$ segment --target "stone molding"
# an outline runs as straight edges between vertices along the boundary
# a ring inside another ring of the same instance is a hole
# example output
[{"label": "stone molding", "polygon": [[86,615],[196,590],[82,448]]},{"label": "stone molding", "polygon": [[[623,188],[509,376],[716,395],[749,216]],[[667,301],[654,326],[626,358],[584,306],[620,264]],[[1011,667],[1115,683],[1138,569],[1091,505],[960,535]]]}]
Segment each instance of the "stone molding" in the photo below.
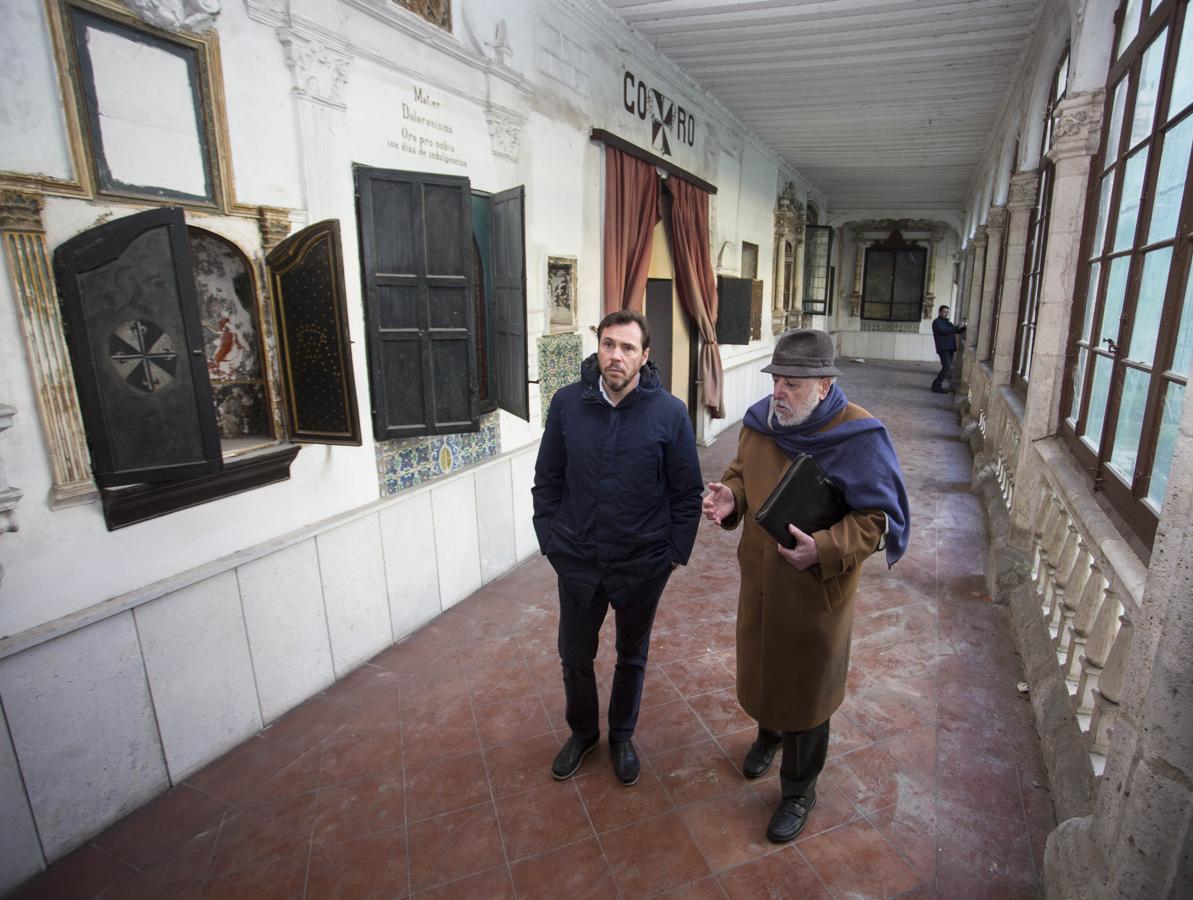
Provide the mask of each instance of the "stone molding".
[{"label": "stone molding", "polygon": [[287,63],[292,70],[294,82],[293,92],[299,97],[340,110],[346,109],[345,95],[352,59],[350,55],[326,42],[307,35],[301,35],[291,28],[279,29],[279,40],[283,47]]},{"label": "stone molding", "polygon": [[937,220],[908,218],[886,218],[880,219],[857,220],[845,223],[846,227],[856,231],[867,232],[884,232],[888,233],[895,230],[902,232],[927,232],[931,233],[949,229],[949,224]]},{"label": "stone molding", "polygon": [[993,206],[988,212],[986,225],[987,235],[992,231],[1002,232],[1006,228],[1008,217],[1008,212],[1006,206]]},{"label": "stone molding", "polygon": [[1068,96],[1057,105],[1053,115],[1052,145],[1048,152],[1048,158],[1054,162],[1070,157],[1094,155],[1099,147],[1106,90],[1099,88],[1094,90]]},{"label": "stone molding", "polygon": [[1039,181],[1039,172],[1035,170],[1018,171],[1011,177],[1006,207],[1010,210],[1019,210],[1032,208],[1036,205]]},{"label": "stone molding", "polygon": [[220,12],[220,0],[124,0],[132,13],[147,24],[161,29],[197,33],[212,29]]},{"label": "stone molding", "polygon": [[510,109],[489,103],[484,111],[492,146],[492,152],[496,155],[516,162],[519,158],[521,134],[526,121],[526,117]]},{"label": "stone molding", "polygon": [[68,349],[62,324],[41,214],[43,199],[40,194],[4,190],[0,195],[0,241],[5,248],[13,292],[30,367],[52,475],[50,506],[54,508],[89,501],[97,495],[91,472],[90,458]]},{"label": "stone molding", "polygon": [[986,225],[980,225],[975,230],[970,242],[971,246],[985,247],[988,238]]},{"label": "stone molding", "polygon": [[805,211],[796,194],[794,183],[789,182],[779,197],[775,212],[775,237],[777,242],[786,239],[792,240],[798,247],[803,241],[803,230],[805,219]]}]

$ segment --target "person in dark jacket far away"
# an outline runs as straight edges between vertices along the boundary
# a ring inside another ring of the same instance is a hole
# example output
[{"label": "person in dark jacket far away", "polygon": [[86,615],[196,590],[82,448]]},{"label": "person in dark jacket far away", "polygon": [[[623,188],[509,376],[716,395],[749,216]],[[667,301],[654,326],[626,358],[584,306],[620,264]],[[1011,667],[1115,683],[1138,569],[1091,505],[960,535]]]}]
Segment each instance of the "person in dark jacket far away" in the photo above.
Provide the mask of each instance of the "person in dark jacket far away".
[{"label": "person in dark jacket far away", "polygon": [[[771,363],[762,370],[773,375],[773,392],[748,408],[739,436],[737,455],[703,500],[704,515],[726,530],[745,522],[738,550],[741,579],[737,627],[737,695],[744,710],[759,723],[757,736],[741,767],[746,778],[761,778],[781,746],[780,782],[782,798],[768,825],[767,839],[778,844],[792,840],[801,832],[816,801],[816,782],[827,757],[830,717],[843,702],[846,687],[855,598],[864,559],[884,546],[888,566],[898,560],[908,546],[910,513],[899,463],[884,425],[862,408],[849,402],[836,382],[833,340],[825,331],[802,329],[784,333],[776,343]],[[788,524],[797,545],[789,551],[754,521],[753,513],[766,501],[793,459],[802,452],[810,455],[841,488],[850,511],[833,526],[808,534]]]},{"label": "person in dark jacket far away", "polygon": [[600,730],[594,665],[599,632],[610,605],[615,611],[617,658],[608,707],[609,740],[614,770],[623,784],[632,785],[639,779],[640,763],[631,740],[638,717],[651,631],[657,605],[673,568],[688,561],[699,525],[702,481],[693,432],[684,403],[662,387],[656,366],[648,360],[650,336],[646,320],[636,312],[625,310],[608,314],[598,326],[598,352],[583,361],[580,380],[559,390],[552,398],[537,459],[533,490],[533,521],[540,548],[557,572],[560,612],[558,639],[570,736],[554,760],[551,772],[559,780],[571,777],[598,742]]},{"label": "person in dark jacket far away", "polygon": [[955,335],[966,332],[966,324],[954,325],[949,319],[949,306],[941,305],[938,311],[938,317],[933,320],[932,327],[936,351],[941,361],[942,367],[940,372],[932,384],[932,391],[938,393],[947,393],[943,386],[944,379],[949,378],[951,387],[951,372],[954,354],[957,348]]}]

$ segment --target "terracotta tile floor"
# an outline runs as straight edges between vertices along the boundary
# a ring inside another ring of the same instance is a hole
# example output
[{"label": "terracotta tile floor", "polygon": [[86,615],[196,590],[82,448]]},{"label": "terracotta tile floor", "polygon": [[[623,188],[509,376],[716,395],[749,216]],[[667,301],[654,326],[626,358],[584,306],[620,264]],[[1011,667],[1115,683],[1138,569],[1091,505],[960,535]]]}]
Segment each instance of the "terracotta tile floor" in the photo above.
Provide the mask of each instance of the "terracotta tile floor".
[{"label": "terracotta tile floor", "polygon": [[[982,573],[985,524],[978,502],[968,489],[970,456],[959,440],[949,400],[928,391],[933,366],[845,363],[844,387],[851,397],[888,421],[905,470],[914,511],[911,550],[892,571],[875,558],[867,566],[860,590],[848,700],[833,719],[830,758],[809,823],[797,843],[780,848],[767,843],[763,833],[779,792],[776,775],[749,784],[736,769],[754,730],[734,700],[735,537],[703,523],[692,563],[673,577],[658,614],[637,741],[645,763],[641,781],[630,789],[616,782],[603,744],[571,782],[553,782],[549,766],[566,733],[555,637],[554,577],[543,559],[531,559],[50,868],[19,893],[28,897],[300,898],[495,897],[867,897],[1012,898],[1037,896],[1044,837],[1053,826],[1043,766],[1028,704],[1015,691],[1021,668],[1007,630],[1007,613],[986,597]],[[700,454],[708,477],[717,477],[735,449],[736,427]],[[614,657],[606,638],[598,662],[607,683]]]}]

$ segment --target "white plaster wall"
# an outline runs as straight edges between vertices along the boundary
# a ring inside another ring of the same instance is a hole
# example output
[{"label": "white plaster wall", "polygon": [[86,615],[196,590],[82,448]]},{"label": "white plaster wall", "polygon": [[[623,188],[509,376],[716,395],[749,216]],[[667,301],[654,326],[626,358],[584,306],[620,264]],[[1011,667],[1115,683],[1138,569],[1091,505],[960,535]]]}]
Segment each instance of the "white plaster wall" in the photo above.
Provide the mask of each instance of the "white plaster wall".
[{"label": "white plaster wall", "polygon": [[342,678],[392,642],[393,630],[387,598],[385,567],[380,524],[374,516],[351,521],[316,537],[319,569],[335,678]]},{"label": "white plaster wall", "polygon": [[0,830],[0,891],[5,891],[37,873],[45,863],[25,788],[13,748],[7,724],[0,722],[0,809],[4,809],[5,821]]},{"label": "white plaster wall", "polygon": [[440,596],[436,545],[432,519],[431,491],[424,491],[397,500],[380,513],[379,520],[385,557],[388,601],[395,640],[429,621],[442,611]]}]

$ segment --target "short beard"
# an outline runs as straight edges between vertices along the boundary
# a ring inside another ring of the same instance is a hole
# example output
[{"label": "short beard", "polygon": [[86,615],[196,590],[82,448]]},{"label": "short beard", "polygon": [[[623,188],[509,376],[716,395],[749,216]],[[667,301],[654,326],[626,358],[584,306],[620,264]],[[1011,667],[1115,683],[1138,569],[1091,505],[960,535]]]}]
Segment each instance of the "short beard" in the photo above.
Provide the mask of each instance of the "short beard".
[{"label": "short beard", "polygon": [[777,420],[781,427],[791,427],[803,424],[811,417],[821,401],[814,392],[803,407],[796,408],[789,413],[784,413],[777,409],[773,395],[770,400],[770,416]]},{"label": "short beard", "polygon": [[606,374],[606,370],[602,369],[600,373],[605,385],[606,391],[612,393],[618,393],[624,390],[633,380],[637,373],[629,373],[620,381],[614,381]]}]

